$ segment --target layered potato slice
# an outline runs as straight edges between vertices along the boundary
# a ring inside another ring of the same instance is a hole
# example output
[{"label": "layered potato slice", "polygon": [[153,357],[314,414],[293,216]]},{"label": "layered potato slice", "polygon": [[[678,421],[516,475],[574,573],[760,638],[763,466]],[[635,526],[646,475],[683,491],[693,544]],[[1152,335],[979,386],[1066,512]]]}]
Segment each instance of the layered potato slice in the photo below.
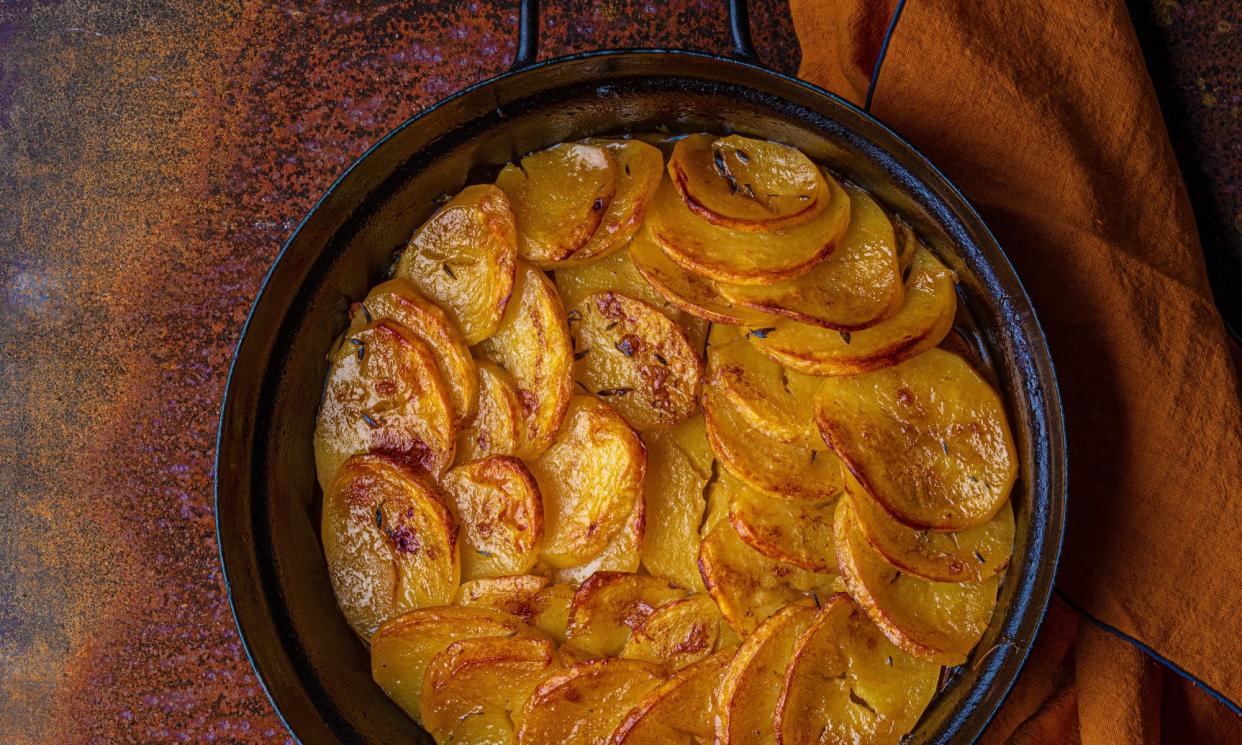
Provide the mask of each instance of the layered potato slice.
[{"label": "layered potato slice", "polygon": [[614,291],[604,291],[589,295],[574,307],[571,328],[575,341],[575,379],[595,395],[606,398],[636,429],[643,430],[677,424],[695,414],[703,373],[703,363],[686,334],[670,319],[650,304]]},{"label": "layered potato slice", "polygon": [[811,745],[825,742],[896,745],[904,734],[910,731],[935,693],[940,666],[912,657],[890,643],[849,598],[841,593],[827,600],[811,625],[796,644],[776,709],[776,727],[780,745]]},{"label": "layered potato slice", "polygon": [[622,657],[664,664],[670,669],[677,670],[703,659],[716,649],[723,621],[720,611],[709,595],[700,593],[678,600],[671,601],[657,608],[633,630],[620,653]]},{"label": "layered potato slice", "polygon": [[616,656],[621,652],[632,631],[643,623],[658,606],[687,596],[686,590],[664,579],[648,575],[607,571],[595,573],[579,587],[571,604],[566,637],[571,643],[589,653],[600,655]]},{"label": "layered potato slice", "polygon": [[812,595],[826,597],[842,589],[841,578],[834,574],[809,572],[792,565],[767,558],[742,541],[728,520],[721,520],[705,537],[700,547],[699,564],[704,584],[730,627],[740,636],[746,637],[767,618],[783,607]]},{"label": "layered potato slice", "polygon": [[544,539],[540,557],[554,568],[567,568],[588,561],[605,549],[623,527],[641,498],[646,468],[645,448],[638,436],[615,410],[599,400],[585,396],[574,396],[569,404],[564,427],[558,432],[555,440],[539,458],[529,462],[529,467],[537,482],[543,499]]},{"label": "layered potato slice", "polygon": [[843,186],[850,199],[850,222],[840,242],[830,256],[809,271],[797,277],[770,285],[724,285],[719,289],[728,300],[763,312],[788,317],[801,322],[836,330],[852,331],[870,327],[897,310],[901,306],[903,288],[892,221],[876,201],[860,188],[847,184]]},{"label": "layered potato slice", "polygon": [[638,233],[630,243],[629,252],[633,264],[641,275],[665,300],[686,313],[714,323],[733,325],[766,326],[774,316],[732,302],[724,296],[718,283],[709,278],[690,271],[670,259],[652,237],[649,231],[644,229]]},{"label": "layered potato slice", "polygon": [[513,213],[505,193],[494,185],[475,185],[467,187],[435,213],[414,235],[399,261],[395,276],[410,282],[444,309],[457,327],[461,329],[468,344],[476,344],[494,333],[499,326],[514,285],[517,237]]},{"label": "layered potato slice", "polygon": [[458,435],[456,457],[458,464],[496,455],[516,455],[522,451],[525,426],[525,415],[522,402],[512,376],[493,362],[484,360],[477,363],[479,385],[478,402],[475,415],[463,426]]},{"label": "layered potato slice", "polygon": [[870,544],[891,564],[904,572],[926,579],[944,582],[979,582],[1002,571],[1008,566],[1013,549],[1015,530],[1013,511],[1010,505],[1003,506],[988,522],[976,527],[949,533],[921,530],[904,525],[890,515],[847,473],[847,492],[861,529]]},{"label": "layered potato slice", "polygon": [[380,320],[361,328],[345,338],[332,359],[313,438],[317,474],[320,485],[326,492],[347,457],[368,452],[382,452],[417,470],[437,476],[453,461],[457,424],[450,391],[443,379],[432,351],[416,335],[394,321]]},{"label": "layered potato slice", "polygon": [[816,450],[827,450],[828,446],[821,437],[814,420],[815,397],[822,383],[821,379],[787,370],[757,350],[746,338],[753,333],[738,328],[716,325],[710,330],[708,344],[708,373],[710,384],[718,387],[740,415],[752,426],[764,435],[784,443],[794,443]]},{"label": "layered potato slice", "polygon": [[511,375],[516,385],[526,425],[520,457],[527,459],[538,457],[552,442],[564,418],[573,389],[571,344],[564,310],[555,288],[542,273],[519,261],[514,295],[496,332],[476,347],[478,355],[497,364]]},{"label": "layered potato slice", "polygon": [[834,527],[837,554],[843,578],[850,594],[872,620],[894,644],[915,657],[947,666],[962,664],[986,630],[997,601],[998,579],[994,576],[979,583],[953,583],[933,582],[903,573],[888,563],[865,539],[848,499],[842,499],[838,504]]},{"label": "layered potato slice", "polygon": [[371,638],[371,655],[372,677],[390,699],[416,720],[420,719],[424,677],[428,665],[435,656],[454,642],[461,639],[517,636],[540,638],[540,632],[507,613],[479,607],[444,606],[415,610],[386,622]]},{"label": "layered potato slice", "polygon": [[646,215],[649,203],[663,175],[663,155],[656,147],[638,140],[598,140],[587,143],[604,147],[612,156],[616,164],[618,176],[617,190],[598,226],[586,243],[560,265],[572,265],[594,260],[607,255],[624,246],[641,226]]},{"label": "layered potato slice", "polygon": [[548,640],[520,637],[463,639],[453,643],[432,658],[425,672],[420,709],[422,723],[439,743],[489,743],[500,744],[516,742],[513,719],[536,686],[555,667],[554,644]]},{"label": "layered potato slice", "polygon": [[782,230],[746,231],[713,224],[693,212],[685,203],[671,180],[663,180],[653,199],[647,224],[655,241],[671,259],[689,271],[720,281],[738,284],[769,284],[797,276],[808,271],[831,253],[849,223],[849,201],[843,189],[829,176],[823,175],[828,188],[827,203],[823,210],[801,224]]},{"label": "layered potato slice", "polygon": [[719,745],[744,745],[776,742],[775,714],[781,691],[781,682],[792,658],[795,645],[816,617],[816,607],[809,601],[801,601],[778,610],[744,640],[725,671],[715,696],[715,737]]},{"label": "layered potato slice", "polygon": [[636,660],[611,658],[584,661],[574,665],[565,672],[553,675],[542,682],[528,699],[520,714],[517,742],[523,745],[595,745],[608,742],[610,736],[634,706],[664,681],[666,676],[659,666]]},{"label": "layered potato slice", "polygon": [[779,143],[733,135],[719,138],[701,133],[689,135],[677,141],[670,157],[668,171],[674,186],[691,213],[713,224],[744,231],[770,231],[786,229],[805,222],[822,212],[830,201],[829,188],[819,168],[798,149]]},{"label": "layered potato slice", "polygon": [[963,359],[945,350],[933,349],[900,364],[870,373],[827,379],[819,397],[816,416],[821,431],[862,486],[884,509],[904,524],[920,529],[959,531],[986,524],[1005,503],[1017,474],[1017,455],[1002,402],[996,391]]},{"label": "layered potato slice", "polygon": [[462,577],[466,580],[518,574],[528,571],[536,562],[543,531],[542,501],[537,483],[523,462],[511,456],[494,456],[460,465],[449,470],[441,480],[462,531],[461,562]]},{"label": "layered potato slice", "polygon": [[324,494],[321,533],[329,575],[339,607],[352,628],[365,641],[385,621],[409,610],[448,602],[457,588],[460,574],[456,524],[432,482],[387,456],[370,454],[356,456],[346,461]]},{"label": "layered potato slice", "polygon": [[653,574],[666,577],[691,590],[704,590],[697,563],[700,532],[706,506],[704,491],[713,474],[713,457],[708,444],[703,418],[695,417],[671,429],[646,432],[642,437],[647,449],[648,471],[644,489],[644,499],[649,517],[646,534],[641,548],[643,565]]},{"label": "layered potato slice", "polygon": [[613,734],[609,745],[693,745],[697,742],[711,742],[714,737],[714,693],[736,651],[735,646],[719,651],[678,671],[658,687],[646,695],[628,714]]},{"label": "layered potato slice", "polygon": [[549,584],[548,578],[536,575],[515,575],[517,576],[483,578],[464,582],[460,586],[454,601],[456,605],[488,608],[510,614],[548,634],[559,642],[564,643],[570,605],[577,588],[571,584],[561,583]]},{"label": "layered potato slice", "polygon": [[831,452],[814,450],[805,446],[780,442],[754,430],[720,388],[709,386],[703,391],[703,411],[709,443],[720,462],[734,476],[758,490],[778,498],[811,502],[823,502],[836,498],[843,490],[842,466],[839,459]]},{"label": "layered potato slice", "polygon": [[601,552],[588,560],[570,567],[551,569],[551,576],[554,581],[561,583],[582,583],[597,572],[606,571],[629,572],[637,571],[640,565],[642,548],[647,524],[645,499],[638,498],[635,503],[625,524]]},{"label": "layered potato slice", "polygon": [[497,177],[496,184],[509,198],[516,222],[518,256],[539,268],[548,268],[569,257],[585,245],[600,225],[618,189],[618,170],[616,162],[606,148],[596,145],[577,143],[562,143],[522,157],[520,164],[507,164]]},{"label": "layered potato slice", "polygon": [[920,245],[917,235],[912,227],[899,216],[894,216],[892,219],[897,247],[897,256],[900,269],[904,276],[907,270],[911,265]]},{"label": "layered potato slice", "polygon": [[728,500],[728,518],[731,525],[745,543],[768,558],[814,572],[838,573],[833,544],[833,517],[836,503],[811,503],[782,500],[759,492],[726,473],[720,476],[718,483]]},{"label": "layered potato slice", "polygon": [[829,376],[852,375],[894,365],[935,346],[951,329],[956,310],[955,274],[938,261],[928,250],[920,247],[914,255],[905,284],[901,306],[892,316],[872,327],[858,331],[836,331],[789,320],[777,321],[761,335],[752,333],[751,341],[758,349],[783,366],[808,375]]}]

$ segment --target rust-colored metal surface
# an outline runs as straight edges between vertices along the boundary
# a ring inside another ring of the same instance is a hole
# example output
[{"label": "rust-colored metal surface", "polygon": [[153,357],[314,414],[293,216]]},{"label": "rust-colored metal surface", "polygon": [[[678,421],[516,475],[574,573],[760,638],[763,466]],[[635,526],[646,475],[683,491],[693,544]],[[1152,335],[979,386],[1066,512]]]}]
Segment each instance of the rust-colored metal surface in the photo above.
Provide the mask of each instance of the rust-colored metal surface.
[{"label": "rust-colored metal surface", "polygon": [[[83,0],[37,3],[18,1],[0,4],[0,410],[0,738],[6,742],[280,742],[287,737],[248,666],[236,635],[219,573],[212,510],[213,443],[227,366],[252,299],[282,243],[325,188],[367,146],[419,109],[508,65],[516,36],[516,1],[357,3],[353,2],[101,3]],[[545,4],[542,56],[607,46],[679,46],[722,52],[728,48],[723,0],[625,1],[548,0]],[[755,41],[765,62],[790,73],[798,66],[797,44],[784,0],[751,2]]]}]

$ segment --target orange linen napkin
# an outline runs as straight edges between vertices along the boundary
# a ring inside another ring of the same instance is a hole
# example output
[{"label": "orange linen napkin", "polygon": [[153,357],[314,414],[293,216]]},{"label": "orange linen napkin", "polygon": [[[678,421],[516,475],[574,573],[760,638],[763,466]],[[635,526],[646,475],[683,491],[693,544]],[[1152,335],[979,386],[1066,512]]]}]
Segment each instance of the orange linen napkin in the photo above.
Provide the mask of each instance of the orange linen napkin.
[{"label": "orange linen napkin", "polygon": [[[1120,0],[909,0],[895,22],[870,111],[916,145],[962,189],[996,234],[1027,286],[1049,338],[1066,405],[1070,460],[1069,522],[1058,587],[1071,604],[1147,646],[1235,703],[1242,703],[1242,502],[1242,405],[1228,341],[1210,295],[1191,209],[1124,2]],[[1214,731],[1222,742],[1242,742],[1242,720],[1118,636],[1078,621],[1076,613],[1057,603],[1023,681],[988,735],[994,741],[1116,743],[1179,742]],[[892,0],[792,0],[792,14],[804,54],[800,76],[862,105],[895,6]]]}]

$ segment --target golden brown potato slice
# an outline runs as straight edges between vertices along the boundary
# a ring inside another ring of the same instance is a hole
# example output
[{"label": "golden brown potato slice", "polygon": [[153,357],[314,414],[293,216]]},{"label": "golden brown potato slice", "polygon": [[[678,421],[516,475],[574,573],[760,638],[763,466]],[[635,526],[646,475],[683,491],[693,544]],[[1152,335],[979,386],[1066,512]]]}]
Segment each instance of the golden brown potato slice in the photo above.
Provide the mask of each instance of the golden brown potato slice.
[{"label": "golden brown potato slice", "polygon": [[434,656],[425,670],[421,703],[421,721],[438,743],[493,743],[497,745],[517,742],[512,719],[538,684],[555,666],[554,645],[548,640],[518,637],[461,639]]},{"label": "golden brown potato slice", "polygon": [[796,148],[773,142],[734,135],[718,138],[708,134],[692,134],[676,142],[670,158],[668,172],[686,206],[697,216],[711,223],[739,230],[766,231],[786,229],[807,221],[825,209],[829,189],[819,168]]},{"label": "golden brown potato slice", "polygon": [[551,569],[550,574],[554,581],[562,583],[582,583],[596,573],[604,571],[633,572],[638,570],[641,560],[641,553],[647,523],[645,502],[641,498],[636,501],[624,526],[600,553],[582,563],[564,568]]},{"label": "golden brown potato slice", "polygon": [[649,516],[647,531],[642,546],[642,564],[653,574],[669,578],[691,590],[704,590],[697,566],[698,547],[705,506],[704,490],[712,474],[712,458],[702,418],[696,416],[672,429],[647,432],[642,436],[647,449],[648,471],[644,489],[644,497]]},{"label": "golden brown potato slice", "polygon": [[535,458],[549,446],[562,422],[573,390],[571,343],[564,311],[555,288],[543,273],[519,262],[514,296],[497,331],[476,348],[479,355],[499,365],[512,376],[516,384],[526,426],[520,458],[527,459]]},{"label": "golden brown potato slice", "polygon": [[716,714],[716,742],[722,745],[735,745],[776,742],[775,712],[781,691],[780,683],[791,660],[795,644],[816,617],[816,607],[809,601],[801,601],[778,610],[744,640],[725,671],[715,696]]},{"label": "golden brown potato slice", "polygon": [[550,584],[548,578],[536,575],[520,575],[516,576],[484,578],[461,583],[454,604],[465,606],[478,606],[508,613],[543,631],[560,642],[564,642],[570,604],[576,591],[576,586],[562,583]]},{"label": "golden brown potato slice", "polygon": [[613,291],[604,291],[587,296],[575,307],[570,327],[575,339],[574,378],[595,395],[607,399],[636,429],[644,430],[673,425],[687,419],[697,411],[697,398],[702,383],[703,363],[685,333],[670,319],[650,304]]},{"label": "golden brown potato slice", "polygon": [[730,627],[743,637],[751,633],[765,619],[784,606],[813,594],[826,597],[841,589],[840,578],[833,574],[813,573],[794,566],[767,558],[743,542],[727,520],[721,520],[705,538],[700,547],[699,564],[704,584]]},{"label": "golden brown potato slice", "polygon": [[579,587],[570,608],[567,639],[576,646],[592,654],[615,656],[620,653],[633,629],[642,624],[655,608],[668,602],[685,597],[687,593],[684,589],[664,579],[652,576],[618,572],[597,572]]},{"label": "golden brown potato slice", "polygon": [[431,481],[384,455],[360,455],[347,460],[324,494],[321,531],[329,574],[338,604],[350,625],[360,637],[367,640],[381,623],[408,610],[447,603],[455,593],[460,577],[456,524]]},{"label": "golden brown potato slice", "polygon": [[849,597],[841,593],[824,602],[822,610],[796,644],[789,669],[785,672],[781,695],[776,710],[776,727],[781,745],[811,745],[825,742],[896,745],[912,728],[935,693],[940,666],[912,657],[890,643]]},{"label": "golden brown potato slice", "polygon": [[867,193],[857,187],[846,184],[845,188],[851,203],[849,226],[832,254],[805,274],[771,285],[724,285],[719,289],[729,301],[764,312],[831,329],[850,331],[871,327],[896,311],[902,301],[902,284],[893,225],[886,213]]},{"label": "golden brown potato slice", "polygon": [[838,573],[833,544],[832,520],[835,504],[831,502],[819,504],[782,500],[755,490],[724,472],[719,479],[720,488],[729,493],[729,521],[744,542],[768,558],[815,572]]},{"label": "golden brown potato slice", "polygon": [[904,289],[902,305],[893,316],[870,328],[852,332],[840,332],[788,320],[779,320],[760,334],[751,332],[750,342],[778,363],[804,374],[824,376],[851,375],[894,365],[935,346],[951,329],[956,310],[955,274],[946,268],[926,249],[919,249],[915,254]]},{"label": "golden brown potato slice", "polygon": [[461,567],[463,579],[519,574],[527,571],[535,564],[543,531],[542,503],[538,485],[523,462],[512,456],[493,456],[457,466],[445,473],[442,483],[462,530]]},{"label": "golden brown potato slice", "polygon": [[459,464],[495,455],[515,455],[521,452],[525,426],[523,406],[512,376],[494,363],[485,360],[477,363],[479,383],[478,407],[475,414],[458,433],[456,459]]},{"label": "golden brown potato slice", "polygon": [[645,450],[638,436],[618,413],[605,403],[587,396],[573,396],[564,425],[551,446],[537,459],[528,463],[542,494],[544,517],[544,541],[540,557],[555,568],[566,568],[583,563],[596,556],[611,542],[634,511],[636,501],[641,500],[646,464]]},{"label": "golden brown potato slice", "polygon": [[389,698],[415,719],[419,719],[425,669],[433,658],[457,639],[524,636],[538,638],[540,633],[509,614],[478,607],[445,606],[415,610],[384,623],[371,639],[371,655],[372,677]]},{"label": "golden brown potato slice", "polygon": [[832,452],[815,450],[799,445],[779,442],[754,430],[720,389],[708,385],[703,392],[703,411],[709,443],[721,464],[732,474],[754,488],[778,498],[811,502],[823,502],[836,498],[843,490],[842,466],[838,458]]},{"label": "golden brown potato slice", "polygon": [[920,247],[920,242],[912,227],[899,216],[893,216],[892,220],[897,246],[897,256],[900,269],[904,275],[907,269],[912,263],[917,251]]},{"label": "golden brown potato slice", "polygon": [[1001,399],[993,388],[959,356],[935,348],[896,366],[855,376],[827,379],[818,400],[817,418],[821,431],[869,495],[900,521],[914,528],[959,531],[987,523],[1004,504],[1018,473],[1017,455]]},{"label": "golden brown potato slice", "polygon": [[643,698],[629,713],[615,731],[610,741],[611,745],[693,745],[697,742],[711,742],[714,737],[714,707],[713,696],[726,668],[736,652],[735,646],[719,651],[679,671]]},{"label": "golden brown potato slice", "polygon": [[784,443],[794,443],[816,450],[829,450],[814,421],[814,399],[822,383],[821,379],[787,370],[757,350],[747,339],[749,331],[728,326],[714,325],[709,333],[708,348],[708,376],[711,385],[717,386],[744,419],[762,434]]},{"label": "golden brown potato slice", "polygon": [[1012,508],[1004,505],[987,523],[960,532],[948,533],[921,530],[904,525],[888,513],[846,472],[847,493],[863,533],[869,542],[890,564],[903,571],[925,579],[946,582],[978,582],[998,573],[1008,566],[1013,548],[1015,526]]},{"label": "golden brown potato slice", "polygon": [[560,265],[575,265],[605,256],[624,246],[640,227],[646,214],[648,205],[663,175],[663,157],[659,149],[638,140],[600,140],[587,143],[604,147],[612,156],[616,164],[618,176],[617,191],[604,214],[598,227],[585,244]]},{"label": "golden brown potato slice", "polygon": [[848,591],[872,620],[894,644],[916,657],[947,666],[962,664],[986,630],[996,604],[998,581],[994,575],[980,583],[967,584],[932,582],[903,573],[891,565],[868,543],[847,498],[838,503],[834,524],[837,555]]},{"label": "golden brown potato slice", "polygon": [[407,280],[442,307],[464,335],[466,342],[473,345],[488,337],[498,328],[514,286],[517,237],[513,214],[508,199],[500,189],[492,185],[475,185],[467,187],[441,208],[418,229],[401,257],[396,270],[396,277]]},{"label": "golden brown potato slice", "polygon": [[844,232],[849,220],[849,201],[843,189],[829,176],[824,176],[829,189],[825,209],[803,223],[784,230],[759,232],[749,232],[711,224],[689,210],[670,180],[663,180],[653,199],[647,224],[655,241],[671,259],[692,272],[721,281],[739,284],[769,284],[804,274],[829,255]]},{"label": "golden brown potato slice", "polygon": [[632,633],[625,643],[620,655],[626,658],[639,659],[666,665],[670,669],[677,670],[702,659],[713,652],[716,648],[723,619],[717,606],[709,595],[700,593],[683,599],[669,602],[655,609]]},{"label": "golden brown potato slice", "polygon": [[766,326],[773,320],[774,316],[733,303],[723,295],[718,284],[714,280],[689,271],[670,259],[655,242],[648,230],[642,230],[631,241],[629,251],[633,264],[645,280],[669,303],[688,314],[716,323],[734,325]]},{"label": "golden brown potato slice", "polygon": [[437,476],[452,462],[457,428],[452,401],[431,350],[410,331],[391,321],[378,321],[346,337],[332,361],[313,437],[317,474],[320,485],[326,492],[345,460],[353,455],[380,451],[415,469]]},{"label": "golden brown potato slice", "polygon": [[496,184],[508,197],[516,220],[518,256],[537,267],[548,268],[569,257],[585,245],[600,225],[616,193],[618,183],[616,162],[605,147],[580,143],[562,143],[523,157],[520,164],[507,164],[497,177]]},{"label": "golden brown potato slice", "polygon": [[584,661],[559,674],[554,675],[539,685],[524,706],[519,717],[518,742],[522,745],[598,745],[604,743],[632,708],[664,681],[665,675],[659,666],[640,661],[614,658]]}]

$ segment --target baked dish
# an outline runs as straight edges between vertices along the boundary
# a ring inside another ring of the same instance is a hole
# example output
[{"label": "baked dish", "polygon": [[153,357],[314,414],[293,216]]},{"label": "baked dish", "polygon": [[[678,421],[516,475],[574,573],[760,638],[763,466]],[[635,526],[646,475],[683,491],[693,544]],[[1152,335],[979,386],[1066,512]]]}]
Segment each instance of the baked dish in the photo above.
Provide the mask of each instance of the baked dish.
[{"label": "baked dish", "polygon": [[957,304],[954,272],[873,195],[783,144],[739,136],[686,135],[562,142],[502,167],[493,183],[469,185],[446,202],[415,233],[386,280],[350,308],[350,325],[334,349],[313,440],[323,498],[321,537],[337,605],[370,652],[374,682],[440,743],[782,743],[896,743],[911,730],[937,692],[945,668],[963,664],[987,628],[1015,542],[1009,497],[1019,465],[1003,402],[971,349],[952,333]]}]

